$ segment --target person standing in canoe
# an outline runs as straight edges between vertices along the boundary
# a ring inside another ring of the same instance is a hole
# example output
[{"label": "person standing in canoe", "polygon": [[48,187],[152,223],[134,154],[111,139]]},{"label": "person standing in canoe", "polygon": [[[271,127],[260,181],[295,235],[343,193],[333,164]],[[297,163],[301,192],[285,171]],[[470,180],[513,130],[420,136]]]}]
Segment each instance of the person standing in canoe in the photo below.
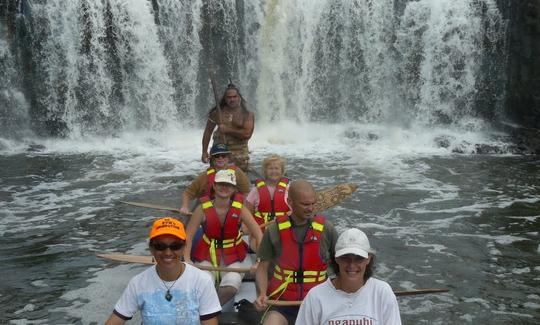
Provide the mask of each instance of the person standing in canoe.
[{"label": "person standing in canoe", "polygon": [[149,235],[149,247],[156,264],[132,278],[120,299],[116,304],[113,312],[104,325],[119,325],[132,318],[137,311],[141,311],[141,316],[143,324],[195,324],[218,325],[218,316],[221,312],[221,307],[211,277],[205,272],[180,260],[185,249],[186,235],[183,224],[174,218],[168,217],[159,219],[154,222]]},{"label": "person standing in canoe", "polygon": [[[314,215],[314,208],[316,201],[316,194],[312,185],[304,180],[297,180],[291,183],[287,200],[291,210],[291,215],[277,216],[274,223],[267,227],[258,251],[259,264],[256,271],[256,281],[258,296],[254,302],[255,307],[261,311],[268,308],[268,299],[274,299],[288,301],[295,301],[302,300],[311,288],[326,281],[330,264],[334,257],[334,248],[338,237],[335,228],[324,216]],[[263,324],[295,324],[299,306],[276,306],[269,310],[265,315]],[[275,266],[273,272],[269,275],[268,270],[272,262]]]},{"label": "person standing in canoe", "polygon": [[249,193],[250,187],[249,180],[246,174],[236,166],[230,162],[231,152],[226,144],[215,144],[210,151],[210,167],[204,172],[198,175],[183,192],[182,199],[182,204],[180,209],[180,213],[186,215],[190,214],[189,203],[194,199],[206,195],[212,197],[212,189],[216,173],[220,170],[232,170],[235,174],[238,189],[241,193],[245,194]]},{"label": "person standing in canoe", "polygon": [[254,216],[256,221],[260,225],[275,219],[276,216],[282,216],[287,214],[291,210],[287,203],[287,199],[289,183],[289,179],[284,177],[285,169],[285,162],[283,158],[278,155],[273,154],[265,158],[262,163],[262,170],[264,179],[257,179],[255,182],[256,186],[250,191],[246,199],[246,206]]},{"label": "person standing in canoe", "polygon": [[342,233],[338,238],[335,248],[335,260],[338,266],[337,277],[327,281],[311,289],[301,304],[296,323],[298,325],[310,324],[314,325],[333,324],[366,324],[401,325],[401,319],[397,299],[389,284],[384,281],[372,277],[375,254],[365,233],[358,229],[352,228]]},{"label": "person standing in canoe", "polygon": [[253,133],[254,127],[254,114],[248,110],[244,99],[236,86],[231,83],[227,87],[223,96],[219,103],[219,108],[216,106],[209,112],[202,140],[202,155],[201,159],[204,163],[208,163],[209,158],[208,149],[211,136],[214,144],[219,143],[223,143],[227,144],[232,152],[232,161],[247,174],[249,167],[249,153],[248,142]]},{"label": "person standing in canoe", "polygon": [[[195,210],[189,221],[187,228],[187,246],[184,252],[184,260],[188,263],[195,261],[201,264],[215,267],[224,266],[235,268],[249,268],[251,263],[247,255],[248,245],[243,239],[240,230],[241,225],[245,224],[253,237],[254,236],[257,248],[262,238],[262,232],[250,212],[243,205],[243,194],[236,192],[236,176],[234,172],[226,169],[217,172],[213,186],[214,196],[212,200],[208,195],[200,198],[201,203]],[[242,282],[243,273],[233,272],[212,272],[211,274],[219,284],[218,293],[219,301],[223,305],[235,296]],[[201,240],[196,243],[193,252],[191,253],[192,239],[200,225],[204,233]]]}]

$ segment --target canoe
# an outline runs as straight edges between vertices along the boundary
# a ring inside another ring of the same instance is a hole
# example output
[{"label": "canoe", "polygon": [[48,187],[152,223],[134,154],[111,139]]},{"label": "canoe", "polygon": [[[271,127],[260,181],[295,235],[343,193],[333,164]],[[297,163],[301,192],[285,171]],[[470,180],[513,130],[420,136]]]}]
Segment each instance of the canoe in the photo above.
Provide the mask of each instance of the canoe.
[{"label": "canoe", "polygon": [[[239,272],[247,272],[240,288],[234,299],[224,305],[222,313],[219,317],[219,325],[230,325],[234,324],[247,325],[258,324],[263,313],[256,310],[252,303],[256,297],[256,291],[254,279],[249,272],[249,268],[234,268],[220,267],[216,269],[206,266],[194,265],[200,268],[208,270],[215,270]],[[96,256],[106,259],[119,262],[146,264],[154,264],[153,256],[148,256],[124,254],[116,254],[99,254]],[[449,290],[445,288],[431,288],[427,289],[401,290],[393,291],[397,297],[426,294],[432,294],[448,292]],[[269,304],[276,305],[300,305],[300,301],[289,302],[279,301],[270,301]],[[254,264],[255,259],[255,254],[250,254],[249,257]]]},{"label": "canoe", "polygon": [[[256,296],[256,292],[254,279],[249,272],[249,268],[236,268],[220,267],[216,268],[194,264],[197,268],[213,271],[219,270],[225,272],[229,271],[236,272],[242,272],[246,273],[241,286],[234,299],[222,306],[223,310],[219,318],[219,325],[231,325],[235,324],[246,325],[258,324],[263,313],[256,311],[251,302],[255,300]],[[152,256],[109,253],[102,254],[96,256],[109,260],[120,262],[144,264],[155,264],[154,260]],[[255,254],[250,254],[249,258],[254,262],[256,258]]]}]

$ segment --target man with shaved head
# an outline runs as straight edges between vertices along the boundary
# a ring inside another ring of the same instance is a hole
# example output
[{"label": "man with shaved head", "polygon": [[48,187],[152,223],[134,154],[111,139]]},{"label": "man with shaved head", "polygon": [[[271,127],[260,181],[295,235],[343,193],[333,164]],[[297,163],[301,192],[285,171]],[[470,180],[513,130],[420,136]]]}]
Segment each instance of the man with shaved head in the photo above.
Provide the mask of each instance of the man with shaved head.
[{"label": "man with shaved head", "polygon": [[[256,273],[256,280],[258,296],[254,303],[258,311],[268,308],[267,299],[273,299],[287,301],[296,301],[303,300],[309,290],[327,279],[327,269],[335,255],[334,249],[338,236],[334,227],[325,217],[315,214],[316,193],[312,185],[305,180],[297,180],[290,184],[287,202],[291,208],[291,214],[276,217],[276,222],[267,227],[258,251],[259,264]],[[277,306],[271,308],[263,320],[263,324],[294,324],[299,310],[298,306]],[[267,273],[271,264],[275,265],[272,273]]]}]

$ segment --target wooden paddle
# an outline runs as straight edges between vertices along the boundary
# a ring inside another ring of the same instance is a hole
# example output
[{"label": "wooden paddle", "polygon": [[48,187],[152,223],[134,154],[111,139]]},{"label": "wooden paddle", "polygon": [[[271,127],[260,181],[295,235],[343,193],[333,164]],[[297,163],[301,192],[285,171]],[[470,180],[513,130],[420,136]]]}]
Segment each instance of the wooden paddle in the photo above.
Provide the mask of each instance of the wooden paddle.
[{"label": "wooden paddle", "polygon": [[[421,289],[402,291],[394,291],[394,294],[398,297],[403,296],[407,296],[425,294],[441,293],[448,292],[450,289],[442,288],[431,288],[429,289]],[[268,305],[277,306],[299,306],[303,301],[292,301],[272,300],[268,300],[267,303]]]},{"label": "wooden paddle", "polygon": [[180,209],[163,206],[155,204],[138,202],[126,201],[119,201],[122,203],[135,206],[148,208],[173,212],[176,213],[188,216],[190,216],[193,214],[190,212],[186,214],[185,214],[180,211]]},{"label": "wooden paddle", "polygon": [[[340,184],[329,187],[317,192],[317,201],[314,208],[315,212],[320,212],[330,208],[338,204],[352,195],[357,188],[357,184],[347,183]],[[122,203],[135,206],[167,211],[181,214],[180,209],[156,204],[128,201],[120,201]],[[261,227],[266,226],[271,222],[261,225]],[[190,217],[191,213],[185,215]]]},{"label": "wooden paddle", "polygon": [[[134,255],[120,254],[97,254],[97,256],[103,258],[116,261],[125,262],[145,264],[155,264],[154,258],[151,256]],[[229,272],[234,272],[243,273],[248,272],[252,269],[249,267],[236,268],[232,267],[216,267],[205,265],[195,264],[191,264],[194,266],[202,270],[212,271]]]}]

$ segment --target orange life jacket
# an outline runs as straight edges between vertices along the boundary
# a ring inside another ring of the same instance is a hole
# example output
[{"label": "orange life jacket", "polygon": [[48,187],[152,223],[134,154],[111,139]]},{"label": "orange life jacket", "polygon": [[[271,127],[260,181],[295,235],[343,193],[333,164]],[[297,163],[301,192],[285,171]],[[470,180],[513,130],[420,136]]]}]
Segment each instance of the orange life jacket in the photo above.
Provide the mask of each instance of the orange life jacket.
[{"label": "orange life jacket", "polygon": [[243,196],[240,192],[235,194],[222,226],[213,203],[207,195],[200,198],[201,204],[207,221],[203,227],[204,233],[201,239],[197,242],[192,256],[195,261],[210,261],[214,267],[218,267],[222,257],[225,264],[228,265],[235,262],[244,260],[248,250],[248,246],[242,239],[242,235],[240,231],[241,221],[240,216],[243,204]]},{"label": "orange life jacket", "polygon": [[[215,177],[217,172],[216,168],[210,167],[207,170],[207,191],[205,195],[211,197],[209,198],[213,198],[212,192],[212,188],[215,181]],[[234,171],[236,173],[237,166],[230,164],[227,169],[230,170]]]},{"label": "orange life jacket", "polygon": [[281,245],[281,254],[275,266],[273,276],[270,281],[267,292],[270,299],[275,299],[292,301],[297,300],[303,300],[310,289],[326,280],[328,263],[324,263],[320,255],[320,244],[325,222],[324,216],[314,216],[303,240],[299,241],[295,239],[292,223],[289,216],[277,216],[276,221],[280,233]]},{"label": "orange life jacket", "polygon": [[278,216],[286,215],[290,211],[290,207],[287,205],[285,197],[287,186],[289,182],[289,178],[281,178],[276,187],[273,198],[271,196],[265,181],[261,179],[256,179],[256,184],[259,196],[259,203],[254,216],[258,224],[262,224],[271,220]]}]

